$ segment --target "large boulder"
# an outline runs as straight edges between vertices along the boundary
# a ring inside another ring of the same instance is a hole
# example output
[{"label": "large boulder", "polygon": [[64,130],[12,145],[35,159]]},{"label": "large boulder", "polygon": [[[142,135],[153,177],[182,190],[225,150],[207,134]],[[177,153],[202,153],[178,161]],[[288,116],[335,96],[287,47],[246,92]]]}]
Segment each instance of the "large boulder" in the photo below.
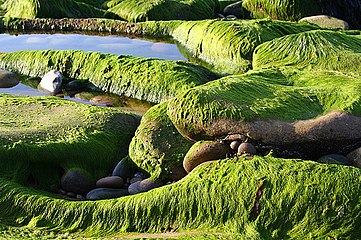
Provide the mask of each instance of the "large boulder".
[{"label": "large boulder", "polygon": [[153,178],[160,178],[165,181],[172,180],[178,180],[186,174],[182,166],[183,158],[192,145],[192,143],[179,134],[167,114],[168,101],[152,107],[143,117],[129,148],[129,156],[138,166],[151,174]]},{"label": "large boulder", "polygon": [[253,65],[254,69],[281,67],[305,69],[315,69],[337,71],[355,75],[361,76],[361,70],[360,66],[361,60],[361,39],[353,36],[334,31],[326,30],[317,30],[286,36],[272,40],[258,46],[254,52],[253,59]]},{"label": "large boulder", "polygon": [[215,0],[165,0],[161,1],[155,0],[125,0],[121,1],[110,1],[108,11],[117,15],[123,19],[128,21],[135,22],[153,20],[174,20],[178,19],[183,20],[191,20],[206,19],[213,18],[217,9],[218,2]]},{"label": "large boulder", "polygon": [[361,77],[347,76],[341,73],[321,71],[292,71],[262,70],[241,75],[225,77],[184,92],[169,101],[168,106],[168,115],[179,132],[187,138],[195,140],[212,140],[219,139],[232,134],[239,134],[254,140],[256,144],[273,149],[281,156],[295,156],[314,159],[330,153],[346,153],[361,144],[361,108],[360,101]]},{"label": "large boulder", "polygon": [[190,21],[182,23],[174,29],[171,36],[183,46],[184,46],[191,56],[206,62],[209,65],[216,71],[223,74],[236,74],[243,73],[252,68],[252,55],[255,48],[260,44],[289,34],[293,34],[318,28],[317,26],[313,26],[306,23],[302,24],[278,21],[264,20],[242,20],[240,21],[211,19],[213,20],[195,21]]},{"label": "large boulder", "polygon": [[95,52],[89,52],[73,50],[58,51],[54,50],[36,51],[29,50],[2,54],[0,56],[0,68],[8,69],[12,69],[24,74],[32,76],[41,76],[52,69],[57,69],[61,71],[64,76],[76,79],[87,79],[97,87],[104,91],[151,102],[161,102],[173,97],[178,93],[209,81],[208,71],[195,66],[186,62],[137,57],[121,55],[104,54]]},{"label": "large boulder", "polygon": [[119,159],[127,155],[129,144],[139,123],[140,117],[119,110],[103,108],[74,102],[52,97],[16,97],[4,95],[0,95],[0,159],[1,163],[0,176],[12,178],[20,182],[25,182],[29,179],[34,179],[41,188],[54,190],[59,184],[61,175],[69,169],[74,168],[81,168],[88,172],[95,179],[107,175],[116,164]]}]

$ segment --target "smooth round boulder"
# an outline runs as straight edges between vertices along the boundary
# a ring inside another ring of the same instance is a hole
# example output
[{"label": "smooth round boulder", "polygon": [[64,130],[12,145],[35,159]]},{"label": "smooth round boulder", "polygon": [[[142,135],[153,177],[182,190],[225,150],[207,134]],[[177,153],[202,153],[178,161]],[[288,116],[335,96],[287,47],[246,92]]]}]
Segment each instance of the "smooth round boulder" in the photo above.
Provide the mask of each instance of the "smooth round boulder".
[{"label": "smooth round boulder", "polygon": [[76,194],[86,195],[91,189],[93,189],[94,183],[92,179],[92,178],[88,172],[82,169],[78,168],[74,168],[69,170],[62,176],[61,181],[61,188],[67,192],[72,192]]},{"label": "smooth round boulder", "polygon": [[243,17],[242,10],[242,1],[238,1],[240,2],[233,3],[225,7],[223,11],[225,17],[226,15],[228,19],[228,16],[232,15],[237,18],[241,18]]},{"label": "smooth round boulder", "polygon": [[248,154],[254,155],[256,154],[256,150],[253,144],[246,142],[244,142],[240,144],[238,148],[238,153],[241,154],[245,154],[243,153]]},{"label": "smooth round boulder", "polygon": [[326,164],[330,164],[347,165],[351,165],[351,163],[348,159],[348,158],[342,155],[338,154],[331,154],[323,156],[317,160],[317,162]]},{"label": "smooth round boulder", "polygon": [[122,178],[118,176],[108,176],[110,177],[106,177],[99,179],[96,183],[96,187],[99,188],[114,188],[118,189],[120,188],[124,188],[124,182],[123,178]]},{"label": "smooth round boulder", "polygon": [[140,193],[142,192],[146,192],[152,189],[163,186],[163,184],[161,180],[159,179],[154,180],[152,179],[143,179],[145,180],[134,182],[136,183],[132,183],[128,188],[129,193],[133,195],[134,194]]},{"label": "smooth round boulder", "polygon": [[51,93],[53,93],[55,94],[60,92],[61,91],[62,79],[62,74],[57,70],[51,70],[43,76],[39,84],[39,87]]},{"label": "smooth round boulder", "polygon": [[333,17],[325,15],[319,15],[315,16],[311,16],[303,18],[299,20],[300,22],[303,21],[317,25],[320,27],[324,28],[335,29],[347,30],[349,29],[349,25],[346,21]]},{"label": "smooth round boulder", "polygon": [[107,199],[116,198],[129,195],[128,191],[125,189],[106,188],[97,188],[92,190],[86,195],[86,199],[89,200],[98,200]]},{"label": "smooth round boulder", "polygon": [[229,154],[232,154],[232,150],[228,144],[226,144],[216,141],[199,141],[194,144],[189,150],[184,158],[183,165],[184,168],[188,173],[192,171],[195,167],[204,162],[214,160],[222,159],[226,158]]},{"label": "smooth round boulder", "polygon": [[20,80],[16,74],[12,72],[3,70],[0,70],[0,88],[10,88],[16,86],[18,83],[19,85]]},{"label": "smooth round boulder", "polygon": [[112,176],[117,176],[121,177],[125,180],[133,176],[136,171],[137,173],[138,168],[136,164],[128,157],[126,157],[121,160],[120,160],[114,169],[112,173]]}]

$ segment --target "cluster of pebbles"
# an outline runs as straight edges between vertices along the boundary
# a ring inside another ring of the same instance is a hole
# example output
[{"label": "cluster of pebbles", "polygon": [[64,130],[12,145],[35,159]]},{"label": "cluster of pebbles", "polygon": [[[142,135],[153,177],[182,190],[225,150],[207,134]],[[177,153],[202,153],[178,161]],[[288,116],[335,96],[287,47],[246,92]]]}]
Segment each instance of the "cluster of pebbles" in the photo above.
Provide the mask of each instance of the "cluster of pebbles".
[{"label": "cluster of pebbles", "polygon": [[154,188],[162,186],[164,184],[158,179],[154,180],[149,178],[149,174],[143,171],[139,171],[135,165],[128,159],[123,159],[115,167],[111,176],[107,176],[97,180],[95,184],[88,172],[79,168],[74,168],[67,171],[61,178],[61,189],[58,190],[59,193],[68,197],[81,200],[96,200],[116,198],[148,191]]}]

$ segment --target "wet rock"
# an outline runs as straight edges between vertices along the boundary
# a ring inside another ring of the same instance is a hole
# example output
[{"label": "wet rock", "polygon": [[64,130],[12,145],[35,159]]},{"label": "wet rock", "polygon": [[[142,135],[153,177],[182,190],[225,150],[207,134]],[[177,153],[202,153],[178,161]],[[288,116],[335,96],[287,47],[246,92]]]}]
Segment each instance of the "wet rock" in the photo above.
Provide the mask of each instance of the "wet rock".
[{"label": "wet rock", "polygon": [[99,105],[112,106],[116,106],[119,101],[119,97],[114,96],[98,95],[99,96],[92,97],[90,100],[91,103]]},{"label": "wet rock", "polygon": [[190,149],[186,155],[183,162],[183,166],[185,170],[189,173],[191,171],[197,166],[202,163],[208,161],[221,159],[226,158],[227,155],[232,153],[231,149],[228,144],[224,144],[216,141],[202,141],[195,143]]},{"label": "wet rock", "polygon": [[112,176],[118,176],[124,178],[122,179],[126,179],[132,177],[134,174],[138,169],[138,168],[134,162],[128,157],[126,157],[119,161],[119,162],[116,166],[113,171]]},{"label": "wet rock", "polygon": [[318,15],[316,16],[311,16],[303,18],[299,20],[300,22],[303,21],[318,25],[319,26],[323,28],[338,29],[344,30],[348,30],[349,29],[349,25],[346,21],[333,17],[325,15]]},{"label": "wet rock", "polygon": [[110,177],[106,177],[99,179],[96,183],[96,187],[99,188],[124,188],[124,182],[123,178],[122,178],[118,176],[108,176]]},{"label": "wet rock", "polygon": [[218,13],[217,16],[218,17],[224,19],[226,17],[222,14]]},{"label": "wet rock", "polygon": [[361,147],[353,151],[348,154],[347,155],[348,160],[353,164],[351,165],[357,166],[355,167],[361,168]]},{"label": "wet rock", "polygon": [[330,155],[326,155],[318,159],[317,162],[321,163],[330,164],[348,165],[351,165],[351,163],[348,159],[348,158],[342,155],[338,154],[328,154]]},{"label": "wet rock", "polygon": [[238,141],[232,141],[230,144],[230,148],[235,151],[238,151],[238,147],[239,147],[241,143]]},{"label": "wet rock", "polygon": [[61,180],[61,188],[68,192],[72,192],[76,194],[80,194],[84,195],[90,191],[93,188],[94,184],[90,175],[88,172],[82,169],[78,168],[68,170],[62,177]]},{"label": "wet rock", "polygon": [[81,90],[86,88],[89,82],[85,80],[75,80],[71,81],[64,86],[64,89],[67,91],[76,91]]},{"label": "wet rock", "polygon": [[116,198],[124,196],[129,195],[129,194],[128,190],[124,189],[103,188],[102,188],[97,188],[92,190],[86,195],[86,199],[89,200],[96,200],[107,199]]},{"label": "wet rock", "polygon": [[62,79],[62,74],[57,70],[51,70],[43,76],[40,82],[39,87],[51,93],[57,93],[61,91]]},{"label": "wet rock", "polygon": [[242,154],[244,153],[254,155],[256,154],[256,150],[253,144],[246,142],[244,142],[240,144],[238,148],[238,153]]},{"label": "wet rock", "polygon": [[77,199],[84,199],[84,197],[82,195],[78,194],[76,196]]},{"label": "wet rock", "polygon": [[236,19],[238,18],[234,15],[227,15],[226,18],[229,19]]},{"label": "wet rock", "polygon": [[136,182],[139,182],[145,179],[138,177],[134,177],[130,179],[129,183],[132,184]]},{"label": "wet rock", "polygon": [[128,187],[128,190],[130,194],[138,194],[136,193],[146,192],[152,189],[163,186],[163,184],[161,180],[157,179],[156,180],[150,179],[143,179],[145,180],[135,182]]},{"label": "wet rock", "polygon": [[148,176],[150,175],[144,172],[136,172],[135,174],[134,172],[134,177],[138,178],[145,179],[151,176]]},{"label": "wet rock", "polygon": [[15,73],[3,70],[0,70],[0,88],[10,88],[16,86],[20,81],[18,77]]},{"label": "wet rock", "polygon": [[229,5],[225,7],[223,11],[225,16],[228,18],[229,15],[233,15],[236,18],[241,18],[243,17],[242,10],[242,1],[240,1]]}]

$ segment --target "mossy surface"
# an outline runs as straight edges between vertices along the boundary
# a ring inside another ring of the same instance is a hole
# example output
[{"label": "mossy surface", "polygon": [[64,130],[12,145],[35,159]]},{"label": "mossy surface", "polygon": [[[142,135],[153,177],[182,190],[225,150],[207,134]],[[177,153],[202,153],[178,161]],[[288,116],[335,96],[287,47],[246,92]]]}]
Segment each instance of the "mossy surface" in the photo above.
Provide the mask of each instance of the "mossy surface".
[{"label": "mossy surface", "polygon": [[129,144],[139,123],[139,117],[117,110],[107,109],[73,102],[53,97],[15,97],[7,95],[0,95],[0,144],[0,157],[1,165],[0,176],[7,177],[23,183],[29,180],[41,187],[52,190],[58,185],[61,174],[68,169],[75,167],[83,168],[92,174],[94,178],[107,176],[120,158],[127,155]]},{"label": "mossy surface", "polygon": [[3,5],[6,10],[5,17],[28,18],[40,18],[44,17],[55,18],[60,18],[69,17],[73,18],[96,17],[102,17],[106,16],[107,12],[101,9],[89,4],[85,3],[85,1],[65,0],[6,0]]},{"label": "mossy surface", "polygon": [[246,160],[242,157],[202,164],[185,178],[177,183],[152,190],[146,193],[109,200],[91,202],[87,201],[80,202],[58,199],[53,196],[1,179],[0,196],[1,209],[0,220],[2,225],[11,223],[13,227],[23,226],[24,232],[28,229],[39,229],[45,231],[61,231],[58,233],[70,232],[85,236],[108,236],[128,232],[146,232],[150,233],[174,230],[178,232],[198,230],[219,233],[234,234],[240,238],[265,239],[304,238],[321,238],[325,236],[336,238],[354,239],[358,237],[361,225],[360,211],[361,173],[360,169],[348,166],[328,165],[308,161],[277,159],[270,156],[262,157],[257,156],[250,160]]},{"label": "mossy surface", "polygon": [[337,72],[317,71],[293,71],[283,72],[276,70],[263,70],[261,71],[252,71],[246,74],[229,76],[194,88],[184,92],[169,101],[168,113],[172,121],[179,131],[188,135],[202,135],[210,137],[216,129],[212,129],[212,124],[225,120],[230,120],[246,122],[257,120],[264,120],[273,119],[290,122],[314,118],[336,110],[348,112],[361,117],[360,91],[361,85],[361,78],[348,76]]},{"label": "mossy surface", "polygon": [[121,1],[111,1],[110,6],[113,6],[107,10],[119,16],[123,19],[133,22],[145,21],[152,20],[195,20],[202,19],[213,18],[218,7],[216,0],[125,0]]},{"label": "mossy surface", "polygon": [[253,69],[279,67],[287,67],[303,69],[328,70],[332,70],[360,76],[361,72],[360,66],[361,62],[361,39],[348,35],[333,31],[323,30],[316,30],[287,36],[272,40],[258,46],[254,52],[253,61]]},{"label": "mossy surface", "polygon": [[155,103],[164,101],[173,97],[178,93],[204,83],[209,80],[206,73],[185,62],[146,58],[121,55],[103,54],[95,52],[89,52],[68,50],[64,51],[47,50],[45,51],[24,51],[2,54],[0,57],[0,68],[7,69],[31,76],[42,76],[52,69],[57,69],[62,72],[64,76],[76,79],[87,79],[97,87],[104,91]]},{"label": "mossy surface", "polygon": [[142,118],[141,124],[138,128],[129,148],[129,154],[132,160],[141,168],[149,172],[153,178],[161,178],[167,180],[171,179],[173,175],[176,179],[183,171],[183,159],[192,144],[181,136],[170,120],[167,114],[167,109],[168,103],[166,102],[157,105],[150,109],[148,111]]},{"label": "mossy surface", "polygon": [[174,29],[172,36],[174,39],[184,46],[196,57],[212,65],[217,72],[223,73],[234,74],[243,73],[251,69],[252,54],[254,49],[261,43],[286,35],[315,29],[317,27],[306,24],[299,24],[279,21],[263,20],[219,20],[192,21],[184,22]]}]

